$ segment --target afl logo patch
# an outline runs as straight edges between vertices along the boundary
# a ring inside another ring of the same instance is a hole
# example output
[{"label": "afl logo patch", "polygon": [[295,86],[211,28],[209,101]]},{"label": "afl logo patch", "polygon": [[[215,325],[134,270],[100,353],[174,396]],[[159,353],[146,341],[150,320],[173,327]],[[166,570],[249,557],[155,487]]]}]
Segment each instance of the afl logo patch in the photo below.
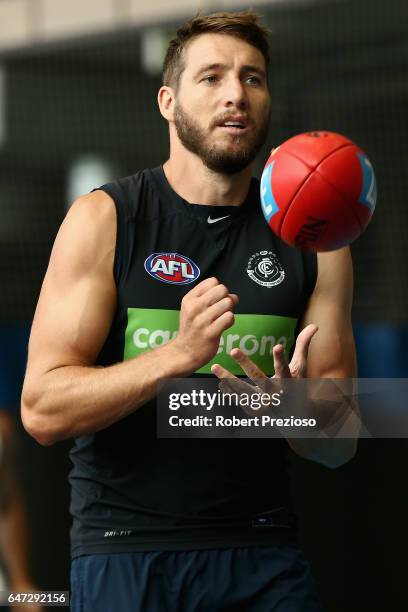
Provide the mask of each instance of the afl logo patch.
[{"label": "afl logo patch", "polygon": [[157,280],[170,284],[181,285],[192,283],[200,276],[200,270],[194,262],[186,256],[176,253],[169,253],[164,252],[151,254],[145,261],[144,266],[149,275]]},{"label": "afl logo patch", "polygon": [[269,251],[263,250],[252,255],[248,261],[247,272],[250,278],[255,282],[264,287],[272,287],[282,283],[285,277],[285,273],[275,253]]}]

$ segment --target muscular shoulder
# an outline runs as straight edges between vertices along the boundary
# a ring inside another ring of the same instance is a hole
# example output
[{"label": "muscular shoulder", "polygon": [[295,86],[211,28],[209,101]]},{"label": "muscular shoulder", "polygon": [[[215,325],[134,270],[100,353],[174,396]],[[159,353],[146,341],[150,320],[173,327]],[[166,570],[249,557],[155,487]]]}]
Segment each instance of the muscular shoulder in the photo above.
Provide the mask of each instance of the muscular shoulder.
[{"label": "muscular shoulder", "polygon": [[82,233],[95,234],[103,234],[106,240],[113,236],[114,238],[116,223],[116,215],[115,206],[113,200],[108,194],[101,190],[98,190],[80,197],[71,205],[66,217],[66,220],[75,225],[80,229],[82,224]]},{"label": "muscular shoulder", "polygon": [[113,273],[116,227],[115,206],[110,197],[100,190],[82,197],[75,201],[68,212],[60,228],[54,244],[38,302],[30,337],[28,372],[45,372],[63,365],[89,364],[94,362],[108,334],[116,304],[116,290]]},{"label": "muscular shoulder", "polygon": [[112,265],[116,239],[116,214],[114,202],[110,196],[101,190],[98,190],[89,194],[80,197],[72,204],[60,228],[53,250],[52,256],[54,260],[64,259],[72,262],[76,273],[84,272],[90,269],[95,269],[106,264]]}]

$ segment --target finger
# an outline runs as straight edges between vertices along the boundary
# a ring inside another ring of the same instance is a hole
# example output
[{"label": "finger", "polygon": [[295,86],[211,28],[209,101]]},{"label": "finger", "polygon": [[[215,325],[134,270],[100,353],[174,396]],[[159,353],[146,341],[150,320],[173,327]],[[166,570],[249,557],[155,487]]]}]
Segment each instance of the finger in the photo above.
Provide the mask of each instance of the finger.
[{"label": "finger", "polygon": [[222,380],[225,379],[236,379],[238,380],[236,376],[220,365],[219,364],[215,364],[211,366],[211,372],[218,378]]},{"label": "finger", "polygon": [[218,302],[229,295],[229,290],[224,284],[218,283],[217,285],[210,287],[203,293],[199,297],[198,301],[202,309],[206,308]]},{"label": "finger", "polygon": [[251,397],[254,393],[258,393],[259,389],[241,379],[237,378],[225,378],[219,383],[219,387],[223,394],[234,394],[239,404],[243,396],[246,398]]},{"label": "finger", "polygon": [[230,310],[228,310],[222,314],[210,324],[209,329],[211,336],[221,336],[222,333],[233,325],[235,320],[233,312]]},{"label": "finger", "polygon": [[309,349],[310,343],[314,335],[318,330],[318,326],[314,324],[308,324],[300,333],[297,338],[295,348],[290,365],[291,368],[300,370],[306,366],[307,355]]},{"label": "finger", "polygon": [[251,396],[255,388],[243,381],[235,377],[221,379],[218,385],[224,400],[228,403],[224,404],[225,405],[236,408],[241,408],[246,414],[253,415],[252,408],[248,407],[247,402],[241,403],[241,399],[243,395],[246,397]]},{"label": "finger", "polygon": [[209,278],[205,279],[196,285],[186,295],[193,297],[198,297],[202,295],[211,288],[217,286],[219,283],[218,279],[214,277]]},{"label": "finger", "polygon": [[[255,386],[235,376],[227,370],[223,368],[218,364],[214,364],[211,369],[213,373],[217,375],[220,379],[220,382],[218,386],[223,396],[229,396],[229,406],[234,405],[241,408],[245,413],[253,416],[253,414],[260,414],[257,409],[253,409],[250,404],[248,406],[248,397],[263,391],[259,386]],[[246,402],[241,402],[242,398],[244,398]],[[230,404],[232,400],[235,404]]]},{"label": "finger", "polygon": [[257,383],[264,380],[268,378],[264,372],[240,349],[234,348],[230,353],[230,355],[240,366],[249,378]]},{"label": "finger", "polygon": [[217,319],[223,314],[228,311],[232,311],[235,305],[232,299],[228,296],[227,296],[207,309],[207,310],[200,315],[200,319],[210,324]]},{"label": "finger", "polygon": [[239,396],[243,393],[249,394],[250,395],[256,391],[257,389],[248,383],[234,375],[229,371],[218,364],[214,364],[211,368],[211,372],[220,379],[219,388],[224,393],[229,393],[233,392]]},{"label": "finger", "polygon": [[274,375],[275,378],[291,378],[291,373],[289,367],[286,361],[283,345],[279,344],[273,347],[273,357],[275,374]]},{"label": "finger", "polygon": [[234,305],[238,303],[239,299],[237,294],[230,293],[227,287],[223,284],[220,284],[214,287],[213,287],[200,297],[200,301],[201,301],[204,307],[212,306],[223,299],[227,297],[231,299]]}]

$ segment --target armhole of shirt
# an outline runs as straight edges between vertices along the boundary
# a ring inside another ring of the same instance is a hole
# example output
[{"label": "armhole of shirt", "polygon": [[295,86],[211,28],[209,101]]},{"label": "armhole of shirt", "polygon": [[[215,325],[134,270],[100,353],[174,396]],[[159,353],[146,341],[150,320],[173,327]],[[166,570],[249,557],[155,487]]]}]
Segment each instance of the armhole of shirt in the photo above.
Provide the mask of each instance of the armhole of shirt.
[{"label": "armhole of shirt", "polygon": [[115,251],[113,267],[114,280],[117,287],[120,286],[123,275],[124,266],[123,255],[126,251],[124,244],[126,238],[125,225],[126,214],[125,213],[125,204],[121,187],[118,184],[110,183],[94,189],[92,191],[102,190],[103,191],[112,198],[115,206],[116,216],[116,232]]},{"label": "armhole of shirt", "polygon": [[317,261],[317,257],[316,253],[308,252],[304,252],[303,257],[305,277],[305,292],[308,300],[312,294],[315,288],[317,280],[318,266]]},{"label": "armhole of shirt", "polygon": [[[317,257],[316,253],[303,251],[302,256],[304,275],[304,283],[303,298],[306,310],[310,298],[316,286],[318,269],[317,264]],[[293,355],[297,337],[301,330],[300,326],[301,324],[302,316],[300,316],[297,323],[295,331],[295,341],[290,352],[289,359],[291,359]]]}]

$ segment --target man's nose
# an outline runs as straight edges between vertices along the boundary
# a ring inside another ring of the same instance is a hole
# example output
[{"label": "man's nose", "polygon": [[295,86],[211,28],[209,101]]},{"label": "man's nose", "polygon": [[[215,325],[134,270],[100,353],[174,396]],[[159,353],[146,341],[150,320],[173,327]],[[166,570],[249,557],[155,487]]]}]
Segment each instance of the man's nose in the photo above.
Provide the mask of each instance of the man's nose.
[{"label": "man's nose", "polygon": [[225,97],[225,106],[228,107],[235,106],[236,108],[243,109],[247,108],[248,102],[246,93],[245,88],[240,78],[234,78],[229,80],[226,84]]}]

